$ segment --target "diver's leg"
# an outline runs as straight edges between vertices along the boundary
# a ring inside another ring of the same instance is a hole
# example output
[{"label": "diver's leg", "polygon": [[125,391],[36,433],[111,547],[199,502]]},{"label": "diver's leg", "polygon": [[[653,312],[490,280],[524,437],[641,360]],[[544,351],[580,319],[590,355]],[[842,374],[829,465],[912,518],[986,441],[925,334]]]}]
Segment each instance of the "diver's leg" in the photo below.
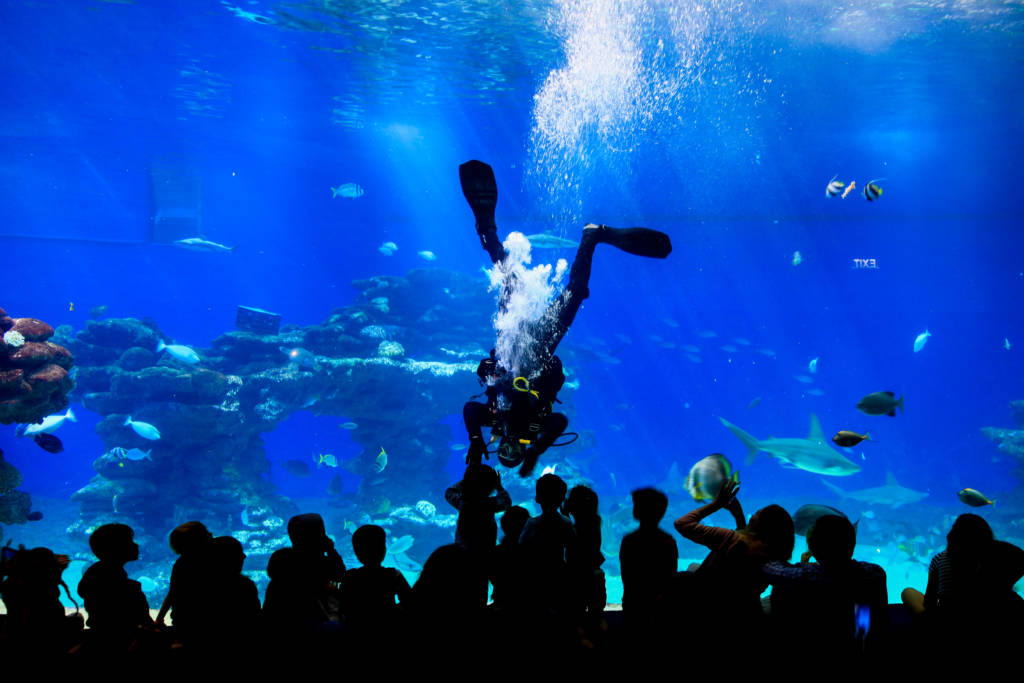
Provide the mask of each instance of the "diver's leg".
[{"label": "diver's leg", "polygon": [[533,471],[538,459],[564,432],[568,425],[568,419],[565,415],[558,413],[551,413],[547,417],[537,438],[530,446],[525,449],[523,462],[519,471],[520,476],[527,476]]},{"label": "diver's leg", "polygon": [[495,210],[497,199],[497,187],[492,168],[485,163],[475,160],[471,160],[459,166],[460,181],[463,193],[473,212],[476,222],[476,230],[482,245],[489,255],[493,263],[498,263],[505,258],[506,252],[497,234],[495,218]]},{"label": "diver's leg", "polygon": [[486,443],[483,438],[482,430],[484,426],[490,424],[492,417],[487,405],[472,401],[465,403],[463,411],[464,421],[470,442],[466,458],[466,464],[480,464],[486,455]]},{"label": "diver's leg", "polygon": [[574,319],[582,303],[589,295],[589,283],[594,249],[598,243],[606,243],[632,254],[655,258],[666,258],[672,249],[668,234],[652,229],[639,227],[629,228],[615,228],[602,225],[589,224],[584,228],[578,251],[570,272],[569,282],[559,297],[552,302],[543,319],[545,330],[544,339],[538,357],[545,359],[552,355]]}]

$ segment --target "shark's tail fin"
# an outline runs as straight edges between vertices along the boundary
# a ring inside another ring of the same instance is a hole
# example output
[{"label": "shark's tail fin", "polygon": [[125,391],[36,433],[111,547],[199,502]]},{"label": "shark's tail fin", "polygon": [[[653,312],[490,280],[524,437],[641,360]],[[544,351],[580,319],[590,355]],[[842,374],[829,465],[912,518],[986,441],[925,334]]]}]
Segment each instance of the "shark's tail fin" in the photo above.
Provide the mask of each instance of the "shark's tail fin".
[{"label": "shark's tail fin", "polygon": [[746,432],[724,419],[720,417],[721,423],[725,426],[744,443],[748,450],[748,454],[746,462],[748,465],[752,463],[761,449],[759,442],[757,438]]},{"label": "shark's tail fin", "polygon": [[828,488],[838,495],[841,499],[845,499],[847,496],[847,492],[841,489],[837,486],[831,483],[824,479],[821,479],[822,483]]}]

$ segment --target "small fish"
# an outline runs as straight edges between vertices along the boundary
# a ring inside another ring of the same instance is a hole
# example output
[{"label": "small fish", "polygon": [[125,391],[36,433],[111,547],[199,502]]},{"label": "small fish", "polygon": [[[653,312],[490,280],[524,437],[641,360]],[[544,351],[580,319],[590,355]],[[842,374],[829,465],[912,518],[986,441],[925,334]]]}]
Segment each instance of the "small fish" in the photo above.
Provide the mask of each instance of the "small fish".
[{"label": "small fish", "polygon": [[830,198],[839,195],[841,191],[845,186],[845,183],[837,180],[839,174],[837,174],[828,182],[825,193],[826,198]]},{"label": "small fish", "polygon": [[435,261],[437,257],[432,251],[425,250],[417,252],[417,253],[421,258],[427,261]]},{"label": "small fish", "polygon": [[16,436],[23,436],[34,437],[39,434],[51,434],[61,427],[67,421],[75,422],[77,421],[71,408],[63,415],[51,415],[44,418],[40,423],[22,424],[17,426],[15,432]]},{"label": "small fish", "polygon": [[32,511],[27,515],[26,519],[29,521],[40,521],[43,517],[43,513],[39,511]]},{"label": "small fish", "polygon": [[737,337],[732,340],[736,343],[745,346],[750,346],[751,342],[747,339],[742,337]]},{"label": "small fish", "polygon": [[395,555],[407,552],[414,545],[414,538],[410,535],[405,535],[397,538],[392,537],[392,541],[388,544],[387,551],[388,555]]},{"label": "small fish", "polygon": [[338,468],[338,462],[336,456],[332,454],[318,454],[313,456],[314,462],[316,462],[318,468],[324,466],[334,468]]},{"label": "small fish", "polygon": [[717,333],[712,330],[703,330],[697,332],[697,336],[707,339],[709,338],[713,338],[717,337]]},{"label": "small fish", "polygon": [[73,312],[74,310],[74,302],[72,301],[73,302],[69,302],[69,312]]},{"label": "small fish", "polygon": [[225,253],[232,254],[236,247],[228,247],[224,245],[197,237],[174,241],[173,245],[194,251],[214,253]]},{"label": "small fish", "polygon": [[541,249],[556,249],[561,248],[574,249],[579,247],[579,243],[574,241],[557,236],[542,233],[540,234],[528,235],[526,238],[532,248]]},{"label": "small fish", "polygon": [[841,447],[852,447],[866,440],[872,440],[868,433],[861,435],[851,431],[843,430],[839,431],[833,436],[832,441]]},{"label": "small fish", "polygon": [[794,379],[802,383],[813,383],[813,378],[805,375],[794,375]]},{"label": "small fish", "polygon": [[141,449],[135,448],[128,450],[121,448],[121,457],[126,460],[139,461],[146,459],[152,461],[151,455],[151,451],[142,451]]},{"label": "small fish", "polygon": [[250,525],[249,510],[247,506],[244,506],[240,514],[240,518],[241,524],[245,527],[249,527]]},{"label": "small fish", "polygon": [[42,449],[52,454],[56,454],[62,452],[64,449],[63,445],[60,439],[52,434],[44,433],[40,433],[33,437],[34,442]]},{"label": "small fish", "polygon": [[388,256],[393,255],[394,252],[398,250],[396,243],[390,241],[384,243],[378,247],[378,251],[383,254]]},{"label": "small fish", "polygon": [[118,505],[119,497],[119,493],[113,495],[111,502],[112,506],[112,509],[115,514],[119,514]]},{"label": "small fish", "polygon": [[662,317],[663,322],[670,327],[675,328],[679,328],[680,324],[672,318],[668,317]]},{"label": "small fish", "polygon": [[146,422],[137,422],[132,420],[131,416],[128,416],[124,422],[124,426],[130,426],[133,430],[137,434],[143,438],[150,440],[157,440],[161,438],[160,433],[156,427]]},{"label": "small fish", "polygon": [[542,476],[549,474],[555,474],[555,465],[548,465],[543,468],[541,475]]},{"label": "small fish", "polygon": [[824,391],[820,389],[816,388],[811,388],[806,391],[807,395],[818,396],[824,396]]},{"label": "small fish", "polygon": [[680,348],[686,352],[695,354],[700,353],[700,348],[694,345],[684,345]]},{"label": "small fish", "polygon": [[698,356],[693,354],[687,354],[686,356],[689,361],[693,363],[701,363],[702,361],[701,357]]},{"label": "small fish", "polygon": [[747,408],[749,410],[754,408],[760,405],[762,398],[759,396],[753,399],[748,403]]},{"label": "small fish", "polygon": [[738,350],[736,346],[730,345],[723,345],[720,349],[728,353],[734,353]]},{"label": "small fish", "polygon": [[876,183],[884,179],[885,178],[880,178],[868,182],[868,183],[863,189],[863,196],[870,202],[876,200],[882,195],[883,191]]},{"label": "small fish", "polygon": [[291,348],[280,347],[280,351],[287,356],[289,363],[308,369],[317,369],[316,355],[303,348],[299,347]]},{"label": "small fish", "polygon": [[776,353],[774,350],[766,348],[758,348],[758,352],[767,357],[775,357]]},{"label": "small fish", "polygon": [[365,194],[364,189],[356,183],[351,182],[342,184],[337,187],[331,187],[332,195],[332,199],[340,197],[350,199],[357,199]]},{"label": "small fish", "polygon": [[929,337],[933,335],[926,328],[926,331],[916,336],[913,346],[913,349],[915,353],[919,352],[923,349],[927,342]]},{"label": "small fish", "polygon": [[108,309],[108,305],[98,305],[90,308],[90,317],[93,319],[100,319],[105,313]]},{"label": "small fish", "polygon": [[798,266],[803,260],[801,255],[799,251],[794,251],[791,261],[793,266]]},{"label": "small fish", "polygon": [[893,392],[889,391],[875,392],[864,397],[860,401],[857,405],[858,409],[868,415],[887,415],[891,417],[895,417],[895,408],[899,407],[902,413],[904,409],[903,405],[904,397],[902,396],[897,400]]},{"label": "small fish", "polygon": [[188,364],[197,364],[202,360],[191,347],[175,344],[167,345],[160,339],[156,351],[158,353],[165,351],[176,360]]},{"label": "small fish", "polygon": [[309,466],[304,462],[292,459],[287,461],[283,466],[286,471],[293,476],[299,478],[304,478],[310,476],[311,470]]},{"label": "small fish", "polygon": [[1011,344],[1008,339],[1009,338],[1004,338],[1004,346],[1005,350],[1009,351],[1011,348]]},{"label": "small fish", "polygon": [[382,446],[378,455],[375,459],[374,468],[377,473],[380,473],[384,471],[387,465],[388,461],[388,456],[386,452]]},{"label": "small fish", "polygon": [[809,362],[808,369],[811,374],[815,374],[817,372],[817,368],[819,359],[819,357],[816,357]]},{"label": "small fish", "polygon": [[350,430],[348,431],[354,430],[358,428],[358,424],[350,421],[351,422],[346,422],[339,425],[341,429]]},{"label": "small fish", "polygon": [[958,492],[958,498],[964,503],[972,507],[982,507],[986,505],[995,505],[995,501],[990,499],[980,492],[971,488],[966,488]]},{"label": "small fish", "polygon": [[850,192],[855,189],[856,185],[855,181],[851,181],[850,183],[843,192],[841,198],[845,199]]},{"label": "small fish", "polygon": [[335,474],[330,481],[327,488],[327,493],[332,496],[337,496],[341,494],[343,490],[343,481],[340,474]]},{"label": "small fish", "polygon": [[457,452],[463,451],[467,448],[467,444],[459,443],[457,444],[452,444],[450,447],[452,451]]},{"label": "small fish", "polygon": [[416,503],[415,507],[418,512],[426,518],[432,518],[436,513],[436,506],[427,500],[421,500]]}]

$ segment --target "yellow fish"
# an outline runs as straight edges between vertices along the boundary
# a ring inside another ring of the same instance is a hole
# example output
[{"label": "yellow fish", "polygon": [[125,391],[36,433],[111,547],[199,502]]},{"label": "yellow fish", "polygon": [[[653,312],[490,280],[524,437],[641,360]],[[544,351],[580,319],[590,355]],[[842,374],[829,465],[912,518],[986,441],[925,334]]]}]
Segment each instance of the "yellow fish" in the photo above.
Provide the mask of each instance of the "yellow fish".
[{"label": "yellow fish", "polygon": [[338,461],[335,455],[331,454],[318,454],[313,458],[319,468],[321,466],[326,466],[334,468],[338,467]]},{"label": "yellow fish", "polygon": [[69,302],[69,312],[73,312],[74,310],[74,305],[73,301],[71,302]]},{"label": "yellow fish", "polygon": [[388,456],[386,452],[382,446],[378,455],[375,460],[375,470],[378,474],[384,471],[387,465],[388,461]]}]

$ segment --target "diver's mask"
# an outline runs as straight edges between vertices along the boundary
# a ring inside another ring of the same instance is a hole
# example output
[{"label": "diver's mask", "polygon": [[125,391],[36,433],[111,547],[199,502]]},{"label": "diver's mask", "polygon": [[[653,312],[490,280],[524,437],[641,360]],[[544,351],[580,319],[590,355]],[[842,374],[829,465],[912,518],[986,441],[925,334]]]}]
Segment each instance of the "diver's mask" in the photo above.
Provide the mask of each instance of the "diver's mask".
[{"label": "diver's mask", "polygon": [[500,443],[498,451],[498,458],[501,463],[507,467],[515,467],[522,463],[525,456],[525,449],[530,443],[528,440],[505,436]]}]

